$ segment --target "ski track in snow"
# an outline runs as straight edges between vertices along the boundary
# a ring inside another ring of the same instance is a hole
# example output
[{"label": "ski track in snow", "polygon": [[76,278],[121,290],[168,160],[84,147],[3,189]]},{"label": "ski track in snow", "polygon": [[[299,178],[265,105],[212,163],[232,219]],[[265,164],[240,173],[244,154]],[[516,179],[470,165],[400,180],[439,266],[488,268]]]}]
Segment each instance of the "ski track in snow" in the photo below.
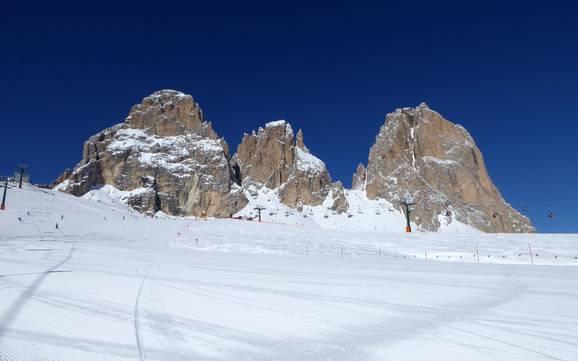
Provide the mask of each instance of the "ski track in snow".
[{"label": "ski track in snow", "polygon": [[[44,271],[37,273],[29,273],[29,275],[38,275],[23,291],[20,296],[7,309],[0,318],[0,341],[5,332],[11,325],[19,314],[24,308],[28,302],[42,285],[44,281],[51,273],[55,273],[59,271],[58,269],[70,260],[78,244],[74,241],[71,245],[65,257]],[[43,212],[33,208],[32,212],[33,216],[30,218],[35,230],[39,237],[38,241],[46,240],[45,232],[41,231],[35,219],[37,214],[45,217],[44,222],[49,223],[51,222],[50,216],[53,212],[54,208],[54,199],[50,203],[50,208]],[[37,242],[28,239],[20,246],[12,248],[12,252],[29,247]],[[62,236],[57,228],[55,233],[60,240]],[[12,275],[2,275],[2,277],[10,276]]]},{"label": "ski track in snow", "polygon": [[[136,344],[138,349],[139,361],[146,361],[145,357],[142,343],[141,339],[140,322],[140,313],[139,306],[141,298],[142,290],[149,276],[150,271],[146,270],[146,275],[142,275],[142,280],[139,286],[135,301],[134,308],[134,324]],[[135,272],[140,275],[139,267]]]},{"label": "ski track in snow", "polygon": [[[120,206],[85,200],[33,188],[12,191],[8,210],[0,215],[0,360],[17,361],[58,360],[170,360],[450,360],[545,360],[574,361],[578,352],[578,264],[573,258],[578,246],[578,235],[452,235],[364,233],[227,220],[154,219],[135,214]],[[522,254],[530,242],[540,255],[533,267]],[[471,256],[476,243],[483,254],[480,265]],[[428,250],[428,261],[416,257]],[[377,255],[378,246],[383,252],[382,259]]]}]

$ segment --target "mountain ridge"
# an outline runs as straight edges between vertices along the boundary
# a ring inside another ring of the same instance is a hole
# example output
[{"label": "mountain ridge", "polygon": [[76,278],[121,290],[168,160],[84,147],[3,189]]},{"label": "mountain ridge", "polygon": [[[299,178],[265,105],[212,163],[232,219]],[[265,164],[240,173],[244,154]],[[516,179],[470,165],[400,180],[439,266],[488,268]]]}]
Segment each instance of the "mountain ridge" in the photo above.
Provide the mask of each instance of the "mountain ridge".
[{"label": "mountain ridge", "polygon": [[[153,93],[132,107],[124,122],[106,129],[89,138],[84,144],[83,158],[72,171],[66,170],[52,185],[57,189],[80,196],[107,183],[125,194],[128,205],[142,212],[154,213],[160,211],[177,216],[230,217],[245,208],[263,187],[274,191],[280,202],[301,212],[304,208],[322,206],[339,214],[345,214],[350,208],[345,190],[341,182],[333,181],[323,161],[313,155],[305,145],[303,131],[294,132],[290,123],[285,120],[272,121],[252,132],[244,134],[235,153],[231,156],[227,142],[214,131],[212,123],[206,120],[200,107],[191,96],[175,90],[165,89]],[[480,152],[470,134],[462,126],[450,122],[423,103],[415,108],[401,108],[388,114],[370,150],[367,165],[360,163],[353,177],[351,189],[362,191],[369,200],[387,200],[400,213],[402,198],[415,202],[412,221],[423,231],[437,231],[443,223],[457,221],[487,232],[535,232],[531,222],[506,203],[488,175]],[[404,185],[398,186],[398,180],[404,180]]]}]

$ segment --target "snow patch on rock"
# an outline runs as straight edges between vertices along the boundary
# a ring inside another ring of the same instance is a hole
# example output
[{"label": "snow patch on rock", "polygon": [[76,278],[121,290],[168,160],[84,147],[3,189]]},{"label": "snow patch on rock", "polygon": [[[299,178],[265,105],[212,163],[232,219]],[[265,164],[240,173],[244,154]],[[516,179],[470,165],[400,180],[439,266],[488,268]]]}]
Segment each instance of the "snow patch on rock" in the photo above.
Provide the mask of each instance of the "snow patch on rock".
[{"label": "snow patch on rock", "polygon": [[319,174],[324,171],[326,167],[323,161],[311,154],[306,152],[300,148],[296,147],[295,149],[296,153],[296,165],[299,170],[305,172],[311,172],[315,174]]},{"label": "snow patch on rock", "polygon": [[132,197],[145,193],[153,191],[151,188],[139,188],[129,191],[124,191],[118,189],[112,185],[107,184],[100,187],[95,188],[84,194],[81,198],[98,202],[103,203],[109,205],[123,205],[128,206],[128,200]]},{"label": "snow patch on rock", "polygon": [[[331,210],[333,203],[331,191],[322,204],[317,206],[302,205],[296,209],[287,206],[280,202],[278,196],[278,190],[263,187],[246,192],[246,196],[249,201],[248,205],[233,216],[256,220],[257,215],[256,206],[265,207],[261,214],[262,222],[292,225],[303,227],[312,226],[328,229],[348,231],[401,233],[405,233],[406,220],[404,214],[391,203],[384,199],[369,200],[363,190],[345,190],[346,198],[349,204],[349,210],[341,214]],[[482,232],[455,220],[439,215],[441,226],[438,232],[447,233],[458,233],[473,234]],[[420,228],[412,224],[415,232],[424,232]]]}]

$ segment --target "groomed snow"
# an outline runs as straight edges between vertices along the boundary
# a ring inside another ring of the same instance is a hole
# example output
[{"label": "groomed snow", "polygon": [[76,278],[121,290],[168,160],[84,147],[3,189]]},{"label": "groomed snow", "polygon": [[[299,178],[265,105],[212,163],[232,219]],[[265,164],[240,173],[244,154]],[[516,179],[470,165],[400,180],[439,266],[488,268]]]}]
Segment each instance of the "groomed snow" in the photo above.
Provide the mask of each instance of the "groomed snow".
[{"label": "groomed snow", "polygon": [[[0,360],[171,360],[492,360],[575,360],[578,353],[578,235],[513,235],[414,233],[400,234],[322,229],[313,222],[298,226],[231,220],[201,220],[145,217],[128,211],[122,204],[82,199],[58,192],[32,188],[20,190],[8,189],[7,210],[0,213]],[[534,266],[529,255],[528,244],[532,246]],[[477,245],[481,263],[473,256]]]}]

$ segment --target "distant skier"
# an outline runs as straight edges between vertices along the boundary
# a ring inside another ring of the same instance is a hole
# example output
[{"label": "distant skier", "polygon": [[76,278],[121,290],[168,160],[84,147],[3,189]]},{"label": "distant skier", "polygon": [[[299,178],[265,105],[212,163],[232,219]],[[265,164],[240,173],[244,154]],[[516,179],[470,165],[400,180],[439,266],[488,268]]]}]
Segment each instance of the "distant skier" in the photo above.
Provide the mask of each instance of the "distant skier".
[{"label": "distant skier", "polygon": [[30,216],[30,212],[28,211],[27,210],[27,215]]},{"label": "distant skier", "polygon": [[61,218],[62,221],[63,219],[63,215],[62,213],[60,218]]},{"label": "distant skier", "polygon": [[55,229],[59,229],[59,227],[58,223],[56,223],[55,228]]},{"label": "distant skier", "polygon": [[21,222],[22,222],[22,221],[21,217],[18,217],[18,221]]}]

